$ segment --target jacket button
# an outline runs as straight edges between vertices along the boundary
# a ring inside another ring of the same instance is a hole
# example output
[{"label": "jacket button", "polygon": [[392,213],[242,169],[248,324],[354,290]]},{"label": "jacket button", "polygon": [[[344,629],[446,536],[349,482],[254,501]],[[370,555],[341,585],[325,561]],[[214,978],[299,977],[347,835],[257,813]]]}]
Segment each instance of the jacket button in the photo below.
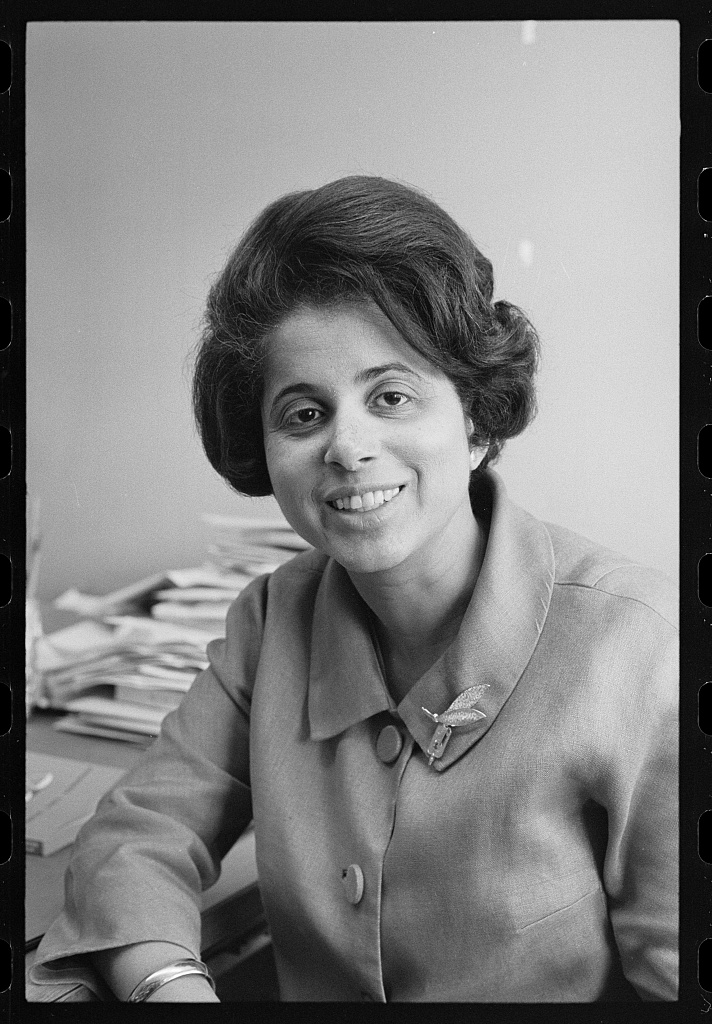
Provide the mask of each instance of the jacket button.
[{"label": "jacket button", "polygon": [[395,761],[398,757],[403,746],[403,739],[401,734],[396,726],[389,724],[382,729],[377,739],[376,750],[378,756],[382,762],[389,764]]},{"label": "jacket button", "polygon": [[352,864],[346,869],[342,871],[342,880],[346,897],[349,902],[354,905],[358,904],[363,896],[364,886],[364,877],[361,868],[356,864]]}]

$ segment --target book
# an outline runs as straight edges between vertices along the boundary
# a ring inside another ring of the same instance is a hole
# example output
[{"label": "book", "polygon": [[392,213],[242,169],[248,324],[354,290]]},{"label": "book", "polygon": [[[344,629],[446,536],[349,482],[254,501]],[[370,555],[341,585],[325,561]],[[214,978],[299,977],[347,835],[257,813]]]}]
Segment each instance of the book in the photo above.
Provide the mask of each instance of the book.
[{"label": "book", "polygon": [[177,601],[161,601],[154,604],[150,610],[153,617],[161,620],[179,622],[186,620],[207,620],[220,622],[222,629],[231,601],[218,601],[185,603]]},{"label": "book", "polygon": [[25,847],[27,853],[48,856],[71,844],[83,824],[92,816],[101,797],[125,774],[123,770],[28,751],[26,757],[26,832]]},{"label": "book", "polygon": [[231,604],[236,595],[233,589],[210,586],[181,587],[157,590],[154,595],[158,602],[166,602],[194,604],[199,602],[210,604],[214,603]]},{"label": "book", "polygon": [[76,735],[129,742],[139,745],[145,748],[154,738],[153,734],[138,733],[108,726],[100,725],[95,722],[88,723],[78,716],[69,714],[54,722],[53,728],[58,731]]},{"label": "book", "polygon": [[152,687],[144,688],[138,688],[127,685],[118,685],[114,691],[114,698],[120,702],[131,702],[143,706],[148,706],[168,710],[173,710],[178,707],[185,694],[179,690],[175,690]]},{"label": "book", "polygon": [[66,711],[81,715],[85,721],[94,721],[117,728],[128,728],[154,735],[159,734],[161,722],[167,713],[165,709],[138,705],[133,703],[100,696],[91,695],[70,700],[65,705]]}]

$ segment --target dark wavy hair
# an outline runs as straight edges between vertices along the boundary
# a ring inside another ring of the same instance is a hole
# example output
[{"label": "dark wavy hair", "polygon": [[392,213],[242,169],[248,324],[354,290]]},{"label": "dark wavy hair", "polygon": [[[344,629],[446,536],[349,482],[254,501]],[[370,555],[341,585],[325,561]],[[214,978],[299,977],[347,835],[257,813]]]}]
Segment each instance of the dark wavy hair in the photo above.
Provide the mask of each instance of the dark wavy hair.
[{"label": "dark wavy hair", "polygon": [[266,463],[260,409],[265,336],[299,306],[327,306],[343,300],[370,300],[376,303],[405,340],[450,378],[475,428],[471,444],[488,448],[481,470],[497,458],[505,441],[523,431],[535,413],[534,379],[539,353],[538,336],[523,311],[505,301],[493,302],[493,267],[463,230],[434,201],[411,187],[376,176],[349,176],[315,189],[288,194],[269,205],[249,227],[210,290],[194,367],[193,398],[195,416],[208,460],[235,490],[254,497],[273,493]]}]

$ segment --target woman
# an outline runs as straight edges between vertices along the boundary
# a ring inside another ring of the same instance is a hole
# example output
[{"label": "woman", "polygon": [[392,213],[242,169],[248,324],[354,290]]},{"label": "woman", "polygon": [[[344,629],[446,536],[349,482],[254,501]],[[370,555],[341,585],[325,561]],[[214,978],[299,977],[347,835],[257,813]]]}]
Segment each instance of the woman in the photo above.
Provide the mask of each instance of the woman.
[{"label": "woman", "polygon": [[282,198],[263,211],[237,247],[211,291],[193,387],[196,413],[208,459],[237,491],[255,496],[273,493],[292,527],[315,548],[245,589],[228,613],[226,638],[209,646],[210,663],[141,763],[106,797],[78,839],[68,875],[66,908],[40,945],[35,981],[73,970],[98,989],[89,961],[119,999],[178,1001],[216,999],[200,964],[198,893],[216,880],[220,860],[254,816],[260,884],[273,942],[283,1000],[579,1001],[676,998],[676,712],[675,595],[663,577],[568,531],[536,520],[510,502],[490,463],[531,418],[538,338],[521,310],[493,299],[492,267],[450,217],[419,192],[380,178],[354,177]]}]

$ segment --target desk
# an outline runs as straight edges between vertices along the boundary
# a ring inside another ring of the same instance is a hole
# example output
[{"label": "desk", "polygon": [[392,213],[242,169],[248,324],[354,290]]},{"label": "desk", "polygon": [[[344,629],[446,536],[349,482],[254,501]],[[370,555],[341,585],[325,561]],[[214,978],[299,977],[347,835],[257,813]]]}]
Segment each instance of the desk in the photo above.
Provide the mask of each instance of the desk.
[{"label": "desk", "polygon": [[[256,884],[238,893],[219,890],[219,899],[204,913],[202,954],[216,980],[218,996],[225,1000],[277,1000],[278,996],[276,974],[259,893]],[[52,729],[59,714],[46,711],[33,711],[28,724],[27,747],[36,752],[71,758],[128,770],[143,750],[141,745],[66,734]],[[63,879],[70,855],[70,848],[66,848],[48,857],[26,856],[26,935],[31,947],[26,953],[26,969],[30,968],[35,955],[32,950],[47,925],[61,910],[63,903]],[[27,981],[26,992],[27,1001],[86,1001],[94,997],[83,987],[68,992],[66,985],[51,986],[35,985]]]}]

